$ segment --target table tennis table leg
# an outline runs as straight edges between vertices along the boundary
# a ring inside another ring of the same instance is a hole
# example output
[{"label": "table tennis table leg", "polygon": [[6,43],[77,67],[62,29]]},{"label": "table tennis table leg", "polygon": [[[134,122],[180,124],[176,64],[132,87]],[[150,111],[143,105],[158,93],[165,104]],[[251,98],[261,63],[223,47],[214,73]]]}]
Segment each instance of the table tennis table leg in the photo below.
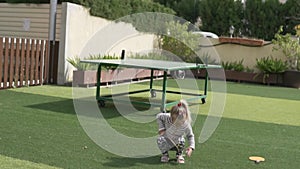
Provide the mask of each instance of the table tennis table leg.
[{"label": "table tennis table leg", "polygon": [[162,99],[161,112],[164,112],[165,114],[166,110],[166,93],[167,79],[167,71],[164,71],[163,84],[162,95]]},{"label": "table tennis table leg", "polygon": [[151,70],[150,83],[150,92],[152,90],[153,84],[153,80],[154,70],[152,68]]},{"label": "table tennis table leg", "polygon": [[101,83],[101,64],[99,64],[97,72],[97,82],[96,95],[96,99],[98,103],[101,107],[104,107],[105,104],[103,100],[99,100],[100,96],[100,91],[101,93],[100,89]]},{"label": "table tennis table leg", "polygon": [[[208,73],[206,68],[205,80],[204,87],[204,96],[207,96],[207,92],[208,80]],[[201,99],[202,103],[203,104],[207,103],[206,102],[205,98],[203,98]]]},{"label": "table tennis table leg", "polygon": [[152,98],[156,97],[156,93],[154,89],[153,91],[153,81],[154,71],[155,70],[151,69],[150,82],[150,93]]}]

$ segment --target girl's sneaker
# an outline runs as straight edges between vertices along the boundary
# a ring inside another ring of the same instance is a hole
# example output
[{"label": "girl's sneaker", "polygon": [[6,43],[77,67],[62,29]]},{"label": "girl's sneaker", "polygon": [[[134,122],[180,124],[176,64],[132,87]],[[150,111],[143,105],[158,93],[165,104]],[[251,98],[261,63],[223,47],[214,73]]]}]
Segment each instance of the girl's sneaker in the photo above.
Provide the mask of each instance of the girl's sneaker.
[{"label": "girl's sneaker", "polygon": [[184,159],[183,155],[178,155],[177,158],[177,162],[181,164],[185,163],[185,159]]},{"label": "girl's sneaker", "polygon": [[167,154],[163,154],[161,158],[161,162],[165,163],[169,162],[169,156]]}]

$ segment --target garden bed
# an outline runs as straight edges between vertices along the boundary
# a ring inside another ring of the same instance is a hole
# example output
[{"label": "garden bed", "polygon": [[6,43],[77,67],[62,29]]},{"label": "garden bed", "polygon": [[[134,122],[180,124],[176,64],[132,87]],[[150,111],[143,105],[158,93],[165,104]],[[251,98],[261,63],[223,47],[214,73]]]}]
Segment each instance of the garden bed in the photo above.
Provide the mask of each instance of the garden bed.
[{"label": "garden bed", "polygon": [[[261,73],[246,72],[242,72],[229,70],[224,70],[226,81],[244,82],[251,83],[255,83],[272,85],[276,85],[281,86],[283,82],[283,74],[273,74],[265,75]],[[223,70],[217,69],[211,69],[209,74],[209,78],[213,80],[224,80],[223,77]],[[201,70],[199,71],[192,71],[194,75],[194,77],[199,78],[205,78],[205,74],[206,74],[205,70]]]},{"label": "garden bed", "polygon": [[[107,70],[102,70],[101,73],[101,83],[106,84],[116,83],[120,82],[127,81],[139,80],[152,77],[151,76],[151,70],[146,69],[142,69],[124,68],[125,69]],[[81,87],[88,86],[95,86],[97,83],[97,70],[79,71],[75,70],[77,71],[73,71],[73,85],[76,86],[83,86]],[[157,78],[163,76],[163,71],[154,70],[153,75],[154,78]]]}]

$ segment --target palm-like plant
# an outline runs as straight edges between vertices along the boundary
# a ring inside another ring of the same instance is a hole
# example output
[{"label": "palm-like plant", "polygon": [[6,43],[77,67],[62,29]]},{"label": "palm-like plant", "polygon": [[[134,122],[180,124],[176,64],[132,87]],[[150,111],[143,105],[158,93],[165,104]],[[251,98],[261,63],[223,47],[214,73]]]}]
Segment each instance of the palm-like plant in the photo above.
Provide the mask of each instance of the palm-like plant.
[{"label": "palm-like plant", "polygon": [[273,50],[281,50],[283,53],[287,58],[288,64],[288,68],[294,70],[300,70],[300,45],[298,40],[292,38],[291,34],[287,34],[283,35],[282,33],[283,31],[283,27],[281,26],[277,33],[276,32],[275,37],[272,41],[276,46],[273,47]]},{"label": "palm-like plant", "polygon": [[87,70],[91,68],[91,65],[86,63],[81,63],[80,61],[81,59],[77,56],[76,56],[72,58],[67,58],[67,61],[78,70]]}]

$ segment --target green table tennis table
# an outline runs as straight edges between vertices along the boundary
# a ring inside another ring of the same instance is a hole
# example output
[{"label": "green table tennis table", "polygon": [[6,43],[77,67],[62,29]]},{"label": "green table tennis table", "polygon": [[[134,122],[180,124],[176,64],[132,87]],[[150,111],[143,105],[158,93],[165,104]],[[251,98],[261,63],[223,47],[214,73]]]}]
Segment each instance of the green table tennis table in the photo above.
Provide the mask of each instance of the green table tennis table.
[{"label": "green table tennis table", "polygon": [[[203,93],[202,94],[188,93],[184,93],[176,91],[171,91],[167,90],[167,85],[168,73],[172,71],[185,70],[200,69],[219,68],[222,66],[218,65],[201,64],[169,61],[158,60],[140,59],[126,59],[115,59],[93,60],[83,60],[80,62],[85,63],[94,64],[98,64],[97,77],[96,95],[96,99],[101,107],[105,106],[105,101],[112,100],[112,97],[116,95],[120,96],[127,94],[133,94],[143,92],[150,92],[151,96],[155,96],[157,90],[153,90],[153,80],[154,70],[164,71],[163,76],[162,90],[159,92],[162,92],[162,98],[160,104],[151,104],[151,105],[159,107],[162,112],[166,112],[167,107],[175,105],[178,102],[168,102],[167,104],[166,97],[167,93],[179,94],[183,94],[192,96],[186,101],[200,99],[204,105],[207,94],[208,76],[206,70],[206,74]],[[100,89],[101,81],[101,73],[102,67],[108,67],[110,66],[114,66],[128,68],[147,69],[151,70],[149,89],[132,91],[126,93],[122,93],[111,95],[105,95],[101,96],[100,92],[101,88]],[[147,105],[151,103],[135,100],[131,100],[132,103],[137,103]],[[123,101],[121,100],[116,100],[114,97],[114,101]]]}]

